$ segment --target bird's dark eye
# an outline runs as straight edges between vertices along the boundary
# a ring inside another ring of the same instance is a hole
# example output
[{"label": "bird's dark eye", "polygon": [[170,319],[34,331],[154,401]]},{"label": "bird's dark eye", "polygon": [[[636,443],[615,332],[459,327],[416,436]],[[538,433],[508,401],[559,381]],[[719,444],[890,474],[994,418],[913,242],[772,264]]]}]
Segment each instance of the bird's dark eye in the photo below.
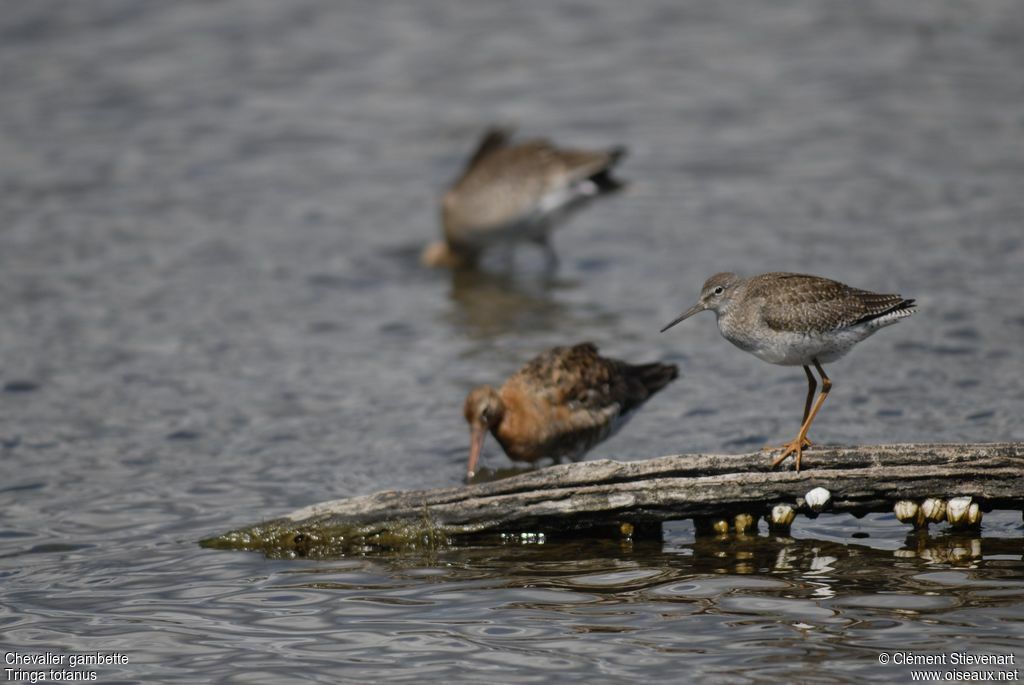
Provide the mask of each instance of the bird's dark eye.
[{"label": "bird's dark eye", "polygon": [[724,291],[724,287],[722,286],[716,286],[713,290],[713,294],[717,295],[721,295]]}]

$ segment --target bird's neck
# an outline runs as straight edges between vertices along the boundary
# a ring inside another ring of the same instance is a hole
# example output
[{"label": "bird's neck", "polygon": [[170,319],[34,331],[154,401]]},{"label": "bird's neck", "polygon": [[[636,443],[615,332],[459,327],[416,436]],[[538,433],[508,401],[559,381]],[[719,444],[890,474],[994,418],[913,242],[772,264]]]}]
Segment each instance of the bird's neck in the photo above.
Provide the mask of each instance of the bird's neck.
[{"label": "bird's neck", "polygon": [[756,344],[756,340],[750,338],[749,333],[746,326],[742,325],[735,313],[727,308],[716,311],[717,321],[720,332],[723,337],[738,347],[746,351],[751,351]]}]

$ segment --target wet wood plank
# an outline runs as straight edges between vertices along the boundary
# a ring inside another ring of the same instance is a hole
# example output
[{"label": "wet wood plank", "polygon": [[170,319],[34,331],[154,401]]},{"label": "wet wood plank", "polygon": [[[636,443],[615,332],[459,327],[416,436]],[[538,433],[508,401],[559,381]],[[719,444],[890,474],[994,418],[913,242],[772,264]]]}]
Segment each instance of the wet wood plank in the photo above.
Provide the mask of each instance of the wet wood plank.
[{"label": "wet wood plank", "polygon": [[897,500],[970,496],[985,510],[993,508],[1024,509],[1024,443],[988,443],[984,444],[908,444],[814,448],[805,452],[804,469],[798,474],[789,467],[769,470],[769,455],[762,452],[737,455],[675,455],[634,462],[599,460],[553,466],[490,483],[430,490],[392,491],[331,501],[304,508],[277,519],[212,538],[202,543],[209,547],[266,550],[268,545],[289,546],[374,543],[386,545],[405,541],[449,539],[460,536],[502,532],[560,532],[616,526],[622,523],[641,525],[671,520],[749,513],[757,518],[778,504],[791,504],[799,511],[811,513],[803,497],[816,486],[828,489],[833,497],[826,510],[857,513],[891,510]]}]

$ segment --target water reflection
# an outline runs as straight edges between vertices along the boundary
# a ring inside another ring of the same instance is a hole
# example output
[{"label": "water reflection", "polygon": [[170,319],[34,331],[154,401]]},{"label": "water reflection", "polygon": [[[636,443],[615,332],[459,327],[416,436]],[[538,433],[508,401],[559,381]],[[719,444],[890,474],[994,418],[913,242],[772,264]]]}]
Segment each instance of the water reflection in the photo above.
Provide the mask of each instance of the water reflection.
[{"label": "water reflection", "polygon": [[[488,339],[519,330],[541,332],[565,328],[569,329],[593,322],[594,316],[588,316],[587,308],[569,307],[555,299],[558,292],[574,289],[579,285],[574,282],[557,278],[553,272],[532,273],[526,272],[471,270],[457,270],[451,273],[451,286],[448,297],[453,306],[444,316],[446,321],[476,339]],[[612,323],[614,317],[601,313],[602,322]]]},{"label": "water reflection", "polygon": [[[589,568],[605,568],[607,564],[625,564],[632,569],[668,567],[684,573],[745,575],[776,574],[828,584],[832,589],[817,596],[892,584],[904,570],[916,573],[922,566],[941,565],[976,569],[986,558],[1017,562],[1024,560],[1024,537],[983,537],[980,532],[943,530],[933,533],[924,530],[910,532],[898,549],[872,544],[871,534],[841,540],[762,533],[730,533],[719,535],[695,535],[688,521],[680,524],[688,528],[684,540],[675,535],[666,540],[657,526],[635,527],[635,535],[623,536],[623,529],[612,527],[579,532],[533,532],[488,534],[450,540],[448,545],[425,547],[422,541],[401,548],[377,546],[362,541],[353,547],[302,548],[300,556],[323,559],[338,558],[376,558],[393,567],[432,565],[460,567],[491,575],[517,577],[535,570],[546,576],[587,573]],[[296,549],[266,550],[269,558],[296,558]],[[622,584],[608,583],[617,590],[623,589]],[[878,568],[890,569],[886,574],[877,573]],[[860,573],[861,569],[876,569],[869,573]]]},{"label": "water reflection", "polygon": [[[848,610],[869,610],[875,615],[896,612],[901,616],[975,607],[1012,607],[1024,597],[1024,538],[916,532],[897,550],[863,544],[765,534],[694,537],[692,529],[685,525],[670,531],[664,539],[579,538],[530,534],[480,537],[477,544],[391,556],[365,556],[309,568],[287,569],[280,574],[277,588],[314,588],[358,593],[360,602],[398,610],[423,604],[447,605],[462,598],[479,600],[480,589],[501,589],[502,610],[541,610],[588,617],[586,623],[570,627],[575,632],[625,632],[644,629],[634,613],[680,611],[671,603],[694,604],[685,614],[712,608],[730,615],[762,615],[775,621],[782,617],[807,626],[827,624]],[[360,580],[360,567],[392,579],[382,584]],[[975,580],[973,572],[984,568],[984,578]],[[433,592],[423,590],[423,582],[436,586]]]}]

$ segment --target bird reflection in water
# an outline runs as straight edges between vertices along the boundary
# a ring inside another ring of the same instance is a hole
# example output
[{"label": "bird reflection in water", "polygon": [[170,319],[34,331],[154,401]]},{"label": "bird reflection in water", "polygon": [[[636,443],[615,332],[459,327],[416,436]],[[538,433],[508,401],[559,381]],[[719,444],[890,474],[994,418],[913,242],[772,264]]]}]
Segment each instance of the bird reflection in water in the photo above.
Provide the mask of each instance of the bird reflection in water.
[{"label": "bird reflection in water", "polygon": [[575,306],[569,309],[554,297],[559,292],[575,288],[577,284],[569,280],[557,279],[552,275],[501,273],[473,270],[456,270],[451,273],[451,287],[449,298],[454,307],[443,316],[449,323],[475,339],[489,339],[518,330],[541,332],[563,329],[578,338],[580,329],[596,325],[607,326],[615,321],[615,317],[603,311],[594,312],[593,308]]}]

